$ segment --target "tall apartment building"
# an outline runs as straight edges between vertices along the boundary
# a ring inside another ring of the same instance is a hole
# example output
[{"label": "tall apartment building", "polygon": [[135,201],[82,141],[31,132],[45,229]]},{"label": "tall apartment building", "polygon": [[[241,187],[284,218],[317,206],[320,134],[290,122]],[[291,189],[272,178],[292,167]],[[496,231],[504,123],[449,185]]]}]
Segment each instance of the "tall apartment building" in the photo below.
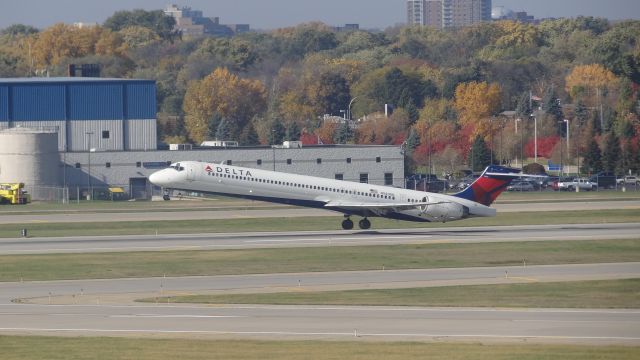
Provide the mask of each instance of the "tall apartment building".
[{"label": "tall apartment building", "polygon": [[442,0],[442,28],[461,27],[473,25],[483,21],[491,21],[491,16],[492,0]]},{"label": "tall apartment building", "polygon": [[439,29],[443,28],[469,26],[484,21],[490,21],[492,0],[407,0],[407,24],[412,25],[431,26]]},{"label": "tall apartment building", "polygon": [[425,13],[424,8],[425,4],[425,0],[407,0],[407,25],[425,25],[424,17]]}]

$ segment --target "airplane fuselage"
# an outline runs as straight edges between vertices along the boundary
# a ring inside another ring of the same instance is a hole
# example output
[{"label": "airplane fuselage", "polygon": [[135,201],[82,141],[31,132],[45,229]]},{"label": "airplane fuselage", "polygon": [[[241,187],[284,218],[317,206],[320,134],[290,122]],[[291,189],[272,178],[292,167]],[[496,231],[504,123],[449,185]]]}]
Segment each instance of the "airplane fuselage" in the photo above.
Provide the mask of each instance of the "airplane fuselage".
[{"label": "airplane fuselage", "polygon": [[172,189],[228,196],[337,211],[349,215],[356,215],[364,217],[383,217],[402,220],[424,222],[444,222],[479,216],[495,216],[495,209],[473,201],[448,195],[338,180],[219,164],[189,161],[173,164],[173,166],[152,174],[151,180],[154,184]]}]

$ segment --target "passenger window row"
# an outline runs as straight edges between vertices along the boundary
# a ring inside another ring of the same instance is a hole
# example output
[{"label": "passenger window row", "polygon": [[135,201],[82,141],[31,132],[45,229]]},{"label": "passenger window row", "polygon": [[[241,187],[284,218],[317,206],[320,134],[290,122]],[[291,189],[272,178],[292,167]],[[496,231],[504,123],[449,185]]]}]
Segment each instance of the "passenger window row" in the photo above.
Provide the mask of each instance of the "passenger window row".
[{"label": "passenger window row", "polygon": [[316,190],[354,195],[366,197],[371,197],[395,200],[395,196],[391,195],[383,195],[375,193],[369,193],[352,190],[348,190],[312,185],[295,183],[282,181],[272,180],[235,175],[211,172],[207,172],[208,176],[227,178],[244,181],[256,182],[276,185],[310,189]]}]

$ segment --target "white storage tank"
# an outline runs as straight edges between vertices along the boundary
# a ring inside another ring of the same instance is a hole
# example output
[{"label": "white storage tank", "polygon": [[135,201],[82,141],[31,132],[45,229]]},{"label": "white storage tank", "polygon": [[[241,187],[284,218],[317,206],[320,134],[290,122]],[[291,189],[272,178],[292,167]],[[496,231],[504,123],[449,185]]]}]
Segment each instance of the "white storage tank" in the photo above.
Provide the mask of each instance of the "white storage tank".
[{"label": "white storage tank", "polygon": [[[58,136],[56,131],[24,128],[11,128],[0,131],[0,183],[12,183],[21,182],[26,184],[26,188],[35,190],[40,187],[61,187],[61,166],[58,148]],[[31,195],[35,195],[35,191]]]}]

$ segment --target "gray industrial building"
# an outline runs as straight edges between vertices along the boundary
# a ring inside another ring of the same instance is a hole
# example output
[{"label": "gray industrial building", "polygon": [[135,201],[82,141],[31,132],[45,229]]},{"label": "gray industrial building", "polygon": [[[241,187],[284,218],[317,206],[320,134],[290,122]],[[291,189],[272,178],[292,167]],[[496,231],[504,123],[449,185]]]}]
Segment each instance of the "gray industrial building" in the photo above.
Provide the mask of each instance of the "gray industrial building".
[{"label": "gray industrial building", "polygon": [[404,160],[399,146],[365,146],[327,145],[296,148],[270,147],[249,147],[202,149],[182,151],[168,151],[86,152],[65,153],[62,160],[67,165],[60,170],[63,183],[74,191],[85,192],[89,187],[104,188],[111,186],[124,187],[133,198],[148,198],[153,192],[153,188],[147,179],[150,174],[166,167],[173,162],[192,160],[216,163],[224,163],[230,165],[299,174],[392,186],[404,186]]},{"label": "gray industrial building", "polygon": [[156,150],[155,83],[149,80],[82,78],[26,78],[0,79],[0,182],[24,182],[35,200],[58,200],[69,198],[84,197],[90,193],[104,192],[113,187],[123,188],[129,198],[147,198],[161,190],[148,183],[148,175],[177,161],[196,160],[307,175],[394,186],[403,186],[404,161],[400,146],[367,146],[331,145],[296,147],[275,146],[216,148],[203,148],[191,150]]}]

